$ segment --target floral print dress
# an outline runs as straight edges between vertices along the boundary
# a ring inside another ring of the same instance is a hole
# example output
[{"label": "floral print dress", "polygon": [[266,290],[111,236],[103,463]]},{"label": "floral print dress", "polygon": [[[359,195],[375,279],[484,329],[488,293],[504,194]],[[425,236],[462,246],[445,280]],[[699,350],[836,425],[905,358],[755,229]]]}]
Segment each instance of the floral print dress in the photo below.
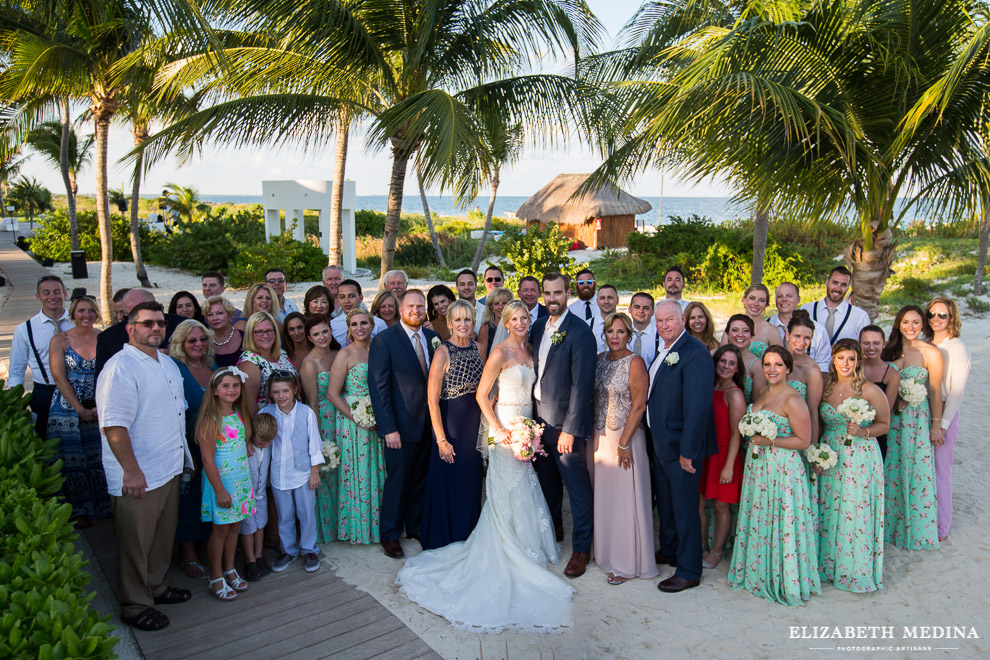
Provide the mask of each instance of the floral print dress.
[{"label": "floral print dress", "polygon": [[[348,540],[353,544],[379,542],[380,506],[386,476],[383,443],[375,431],[362,428],[335,410],[335,425],[340,456],[340,464],[337,471],[337,485],[338,507],[337,532],[339,540]],[[359,363],[350,368],[345,379],[343,397],[349,403],[357,399],[368,397],[368,363]]]},{"label": "floral print dress", "polygon": [[[337,539],[337,470],[324,469],[325,465],[321,466],[320,483],[316,491],[317,513],[317,542],[322,543],[328,543]],[[319,422],[321,439],[323,443],[335,441],[335,409],[326,397],[330,379],[330,372],[322,372],[317,375],[317,385],[319,405]]]},{"label": "floral print dress", "polygon": [[[746,461],[735,540],[728,580],[732,588],[746,590],[769,601],[794,606],[821,592],[818,565],[817,537],[814,531],[805,465],[799,451],[788,449],[763,447],[755,459],[752,451],[746,451]],[[778,439],[794,435],[787,419],[770,411],[764,411],[777,421]]]},{"label": "floral print dress", "polygon": [[[939,549],[933,448],[930,437],[931,418],[929,402],[926,397],[919,405],[906,407],[900,412],[892,412],[885,466],[885,536],[887,542],[904,549]],[[929,375],[927,369],[921,366],[909,366],[900,370],[901,380],[912,379],[927,385]]]},{"label": "floral print dress", "polygon": [[256,513],[253,489],[246,450],[246,430],[237,413],[222,418],[220,431],[217,436],[214,460],[220,475],[222,484],[232,501],[231,508],[223,508],[218,506],[215,492],[208,478],[203,478],[203,495],[201,517],[203,521],[221,525],[236,523]]},{"label": "floral print dress", "polygon": [[821,418],[825,426],[823,439],[838,455],[837,465],[817,476],[820,498],[818,538],[820,575],[823,581],[832,581],[837,588],[857,593],[873,592],[882,588],[884,541],[884,496],[883,463],[875,437],[853,437],[850,445],[846,447],[848,420],[837,412],[829,403],[822,401],[820,408]]}]

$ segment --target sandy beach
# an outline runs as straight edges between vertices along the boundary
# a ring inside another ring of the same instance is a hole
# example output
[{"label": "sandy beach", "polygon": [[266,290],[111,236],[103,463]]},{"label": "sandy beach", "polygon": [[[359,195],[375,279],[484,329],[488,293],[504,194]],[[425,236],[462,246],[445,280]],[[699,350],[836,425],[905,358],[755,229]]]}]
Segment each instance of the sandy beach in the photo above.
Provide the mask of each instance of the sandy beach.
[{"label": "sandy beach", "polygon": [[[340,543],[323,546],[324,561],[344,579],[375,597],[445,658],[645,658],[705,655],[714,658],[763,657],[829,657],[839,650],[858,654],[853,648],[881,649],[891,657],[921,657],[934,653],[968,658],[990,656],[990,580],[983,571],[990,550],[988,528],[990,492],[980,428],[990,414],[990,319],[965,316],[962,337],[972,353],[972,371],[964,404],[954,472],[955,516],[950,536],[940,551],[904,551],[887,545],[883,590],[873,595],[853,595],[824,584],[823,593],[798,609],[771,604],[742,591],[732,591],[727,584],[728,561],[724,560],[717,569],[705,571],[701,587],[679,594],[664,594],[655,589],[658,579],[632,580],[621,586],[608,586],[604,575],[592,562],[586,575],[574,580],[574,627],[559,636],[473,634],[452,629],[447,622],[410,602],[393,584],[402,562],[385,558],[379,546],[352,546]],[[185,289],[201,295],[198,278],[180,271],[149,267],[157,299],[166,304],[175,291]],[[131,263],[114,266],[114,287],[138,286]],[[807,638],[815,633],[834,635],[835,627],[866,626],[857,639]],[[68,286],[84,286],[95,292],[99,265],[90,263],[91,280],[66,280]],[[947,629],[949,634],[975,631],[979,638],[913,638],[909,635],[940,635]],[[309,283],[290,284],[288,294],[300,303]],[[564,515],[567,534],[561,552],[565,560],[570,554],[569,513]],[[402,542],[408,557],[420,551],[416,541]],[[238,307],[243,302],[244,290],[227,292]],[[360,282],[372,292],[378,283],[370,278]],[[674,569],[662,566],[659,580],[668,577]],[[68,265],[60,265],[51,270],[65,277]],[[412,281],[411,286],[427,288],[432,282]],[[563,562],[552,569],[562,575]]]}]

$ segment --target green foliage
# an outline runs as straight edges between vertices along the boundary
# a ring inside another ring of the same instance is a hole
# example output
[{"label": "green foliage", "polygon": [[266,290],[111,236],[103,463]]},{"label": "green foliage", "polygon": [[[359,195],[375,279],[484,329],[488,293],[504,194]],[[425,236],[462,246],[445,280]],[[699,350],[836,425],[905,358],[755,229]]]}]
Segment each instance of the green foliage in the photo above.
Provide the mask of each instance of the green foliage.
[{"label": "green foliage", "polygon": [[[431,240],[424,227],[421,231],[401,234],[397,241],[394,267],[405,270],[410,277],[442,279]],[[437,231],[437,236],[439,244],[447,262],[451,267],[464,267],[470,265],[479,241],[463,235]],[[382,239],[374,237],[358,237],[357,242],[357,257],[359,266],[370,269],[374,272],[380,268],[381,258]],[[489,241],[490,246],[495,241]]]},{"label": "green foliage", "polygon": [[263,281],[265,272],[274,265],[282,268],[287,279],[291,281],[319,281],[328,258],[319,247],[293,239],[288,231],[271,239],[271,242],[261,242],[242,246],[231,265],[228,274],[228,280],[231,286],[240,287]]},{"label": "green foliage", "polygon": [[61,486],[61,461],[51,462],[58,441],[43,441],[35,435],[27,408],[28,399],[20,386],[4,392],[0,381],[0,558],[0,609],[4,614],[0,621],[0,657],[111,658],[117,638],[111,636],[110,615],[102,617],[88,606],[94,594],[87,594],[85,588],[90,579],[81,555],[72,545],[75,535],[69,520],[72,510],[70,504],[60,504],[53,496]]},{"label": "green foliage", "polygon": [[264,228],[261,210],[241,210],[232,214],[224,207],[210,212],[202,221],[190,223],[180,223],[174,234],[149,249],[147,261],[152,264],[190,270],[198,273],[214,270],[227,273],[238,255],[245,246],[261,244],[265,242]]},{"label": "green foliage", "polygon": [[987,302],[973,295],[970,295],[965,298],[965,303],[970,313],[982,316],[984,314],[990,311],[990,303]]},{"label": "green foliage", "polygon": [[574,260],[568,253],[572,240],[563,235],[556,224],[552,224],[545,230],[534,225],[530,227],[526,235],[505,236],[500,242],[504,243],[503,249],[506,259],[501,264],[506,276],[506,286],[515,291],[522,277],[530,275],[540,279],[546,272],[558,271],[573,279],[579,269]]},{"label": "green foliage", "polygon": [[[71,243],[69,217],[65,211],[57,210],[50,213],[37,221],[34,235],[31,241],[31,250],[40,257],[53,259],[58,262],[66,262],[70,260]],[[98,261],[101,257],[101,248],[97,218],[95,211],[77,212],[77,221],[81,249],[85,251],[87,260]],[[130,246],[130,218],[117,214],[111,214],[111,230],[114,261],[132,261]],[[147,260],[156,248],[166,242],[166,236],[149,228],[142,224],[139,230],[141,242],[142,256]]]},{"label": "green foliage", "polygon": [[365,236],[381,238],[384,234],[385,222],[385,213],[372,210],[359,210],[355,212],[355,228],[356,236],[361,237]]},{"label": "green foliage", "polygon": [[939,219],[934,222],[927,222],[922,219],[915,219],[899,230],[895,232],[895,236],[946,238],[978,238],[980,223],[980,219],[976,217],[964,218],[966,219],[950,220]]}]

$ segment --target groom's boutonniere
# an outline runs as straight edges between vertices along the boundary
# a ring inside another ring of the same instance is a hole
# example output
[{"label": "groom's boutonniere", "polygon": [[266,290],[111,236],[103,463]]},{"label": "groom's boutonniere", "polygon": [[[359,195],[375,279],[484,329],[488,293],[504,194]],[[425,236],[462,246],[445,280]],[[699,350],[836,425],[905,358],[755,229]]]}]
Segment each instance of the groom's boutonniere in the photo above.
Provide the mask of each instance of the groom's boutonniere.
[{"label": "groom's boutonniere", "polygon": [[566,331],[563,332],[557,331],[551,335],[551,341],[552,345],[558,345],[562,343],[567,333]]},{"label": "groom's boutonniere", "polygon": [[672,366],[678,363],[679,359],[679,356],[677,352],[670,352],[666,357],[664,361],[668,366]]},{"label": "groom's boutonniere", "polygon": [[434,350],[435,350],[440,347],[441,343],[441,341],[439,337],[433,337],[431,341],[431,345],[433,349]]}]

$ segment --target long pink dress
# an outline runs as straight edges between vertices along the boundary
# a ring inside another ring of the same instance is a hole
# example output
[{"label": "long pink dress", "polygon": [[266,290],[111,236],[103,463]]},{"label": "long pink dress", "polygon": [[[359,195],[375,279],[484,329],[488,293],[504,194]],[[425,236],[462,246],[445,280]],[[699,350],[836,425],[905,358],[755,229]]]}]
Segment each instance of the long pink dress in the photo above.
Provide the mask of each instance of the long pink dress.
[{"label": "long pink dress", "polygon": [[634,466],[626,470],[618,465],[617,448],[632,406],[628,372],[635,354],[613,361],[606,354],[599,357],[596,369],[594,403],[595,429],[589,448],[593,460],[589,462],[594,490],[594,555],[599,567],[605,572],[628,578],[638,577],[645,578],[657,576],[650,490],[649,459],[647,455],[645,433],[641,423],[630,440]]}]

